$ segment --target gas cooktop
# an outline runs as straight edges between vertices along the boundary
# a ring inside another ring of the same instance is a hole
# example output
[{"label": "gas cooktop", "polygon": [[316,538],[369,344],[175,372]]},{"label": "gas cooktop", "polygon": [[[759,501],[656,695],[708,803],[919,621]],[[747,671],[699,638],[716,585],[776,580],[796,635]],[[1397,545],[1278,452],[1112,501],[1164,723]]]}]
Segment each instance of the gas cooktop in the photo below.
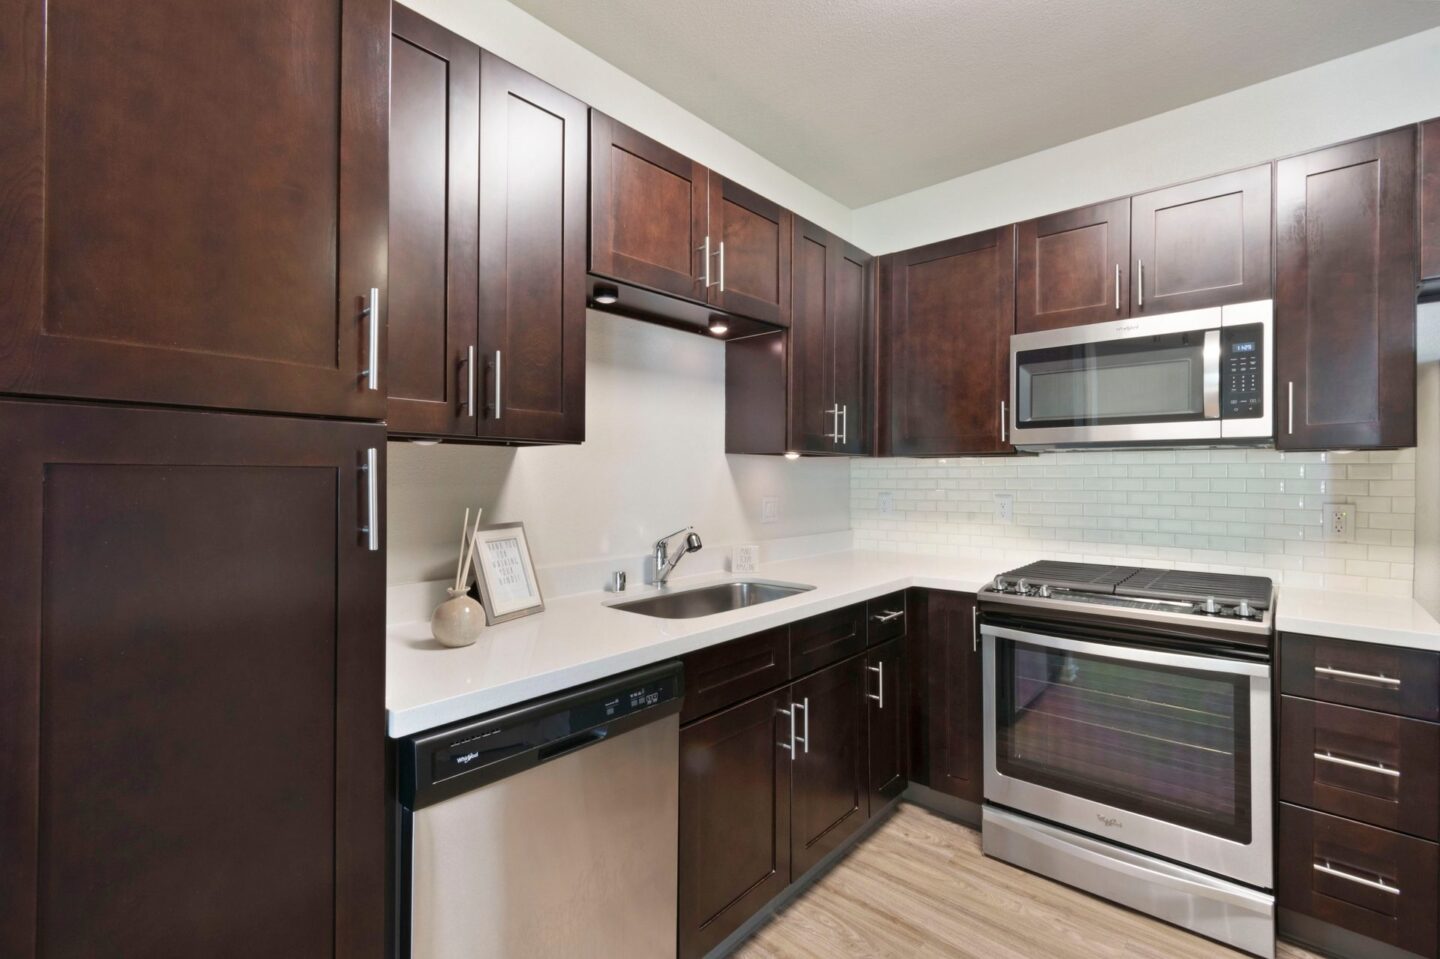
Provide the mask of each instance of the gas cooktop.
[{"label": "gas cooktop", "polygon": [[1241,629],[1250,632],[1270,630],[1274,591],[1273,582],[1266,577],[1042,560],[999,575],[981,591],[981,599],[1013,605],[1033,606],[1037,609],[1062,608],[1070,612],[1121,615],[1129,619],[1153,616],[1168,619],[1207,620],[1216,628]]}]

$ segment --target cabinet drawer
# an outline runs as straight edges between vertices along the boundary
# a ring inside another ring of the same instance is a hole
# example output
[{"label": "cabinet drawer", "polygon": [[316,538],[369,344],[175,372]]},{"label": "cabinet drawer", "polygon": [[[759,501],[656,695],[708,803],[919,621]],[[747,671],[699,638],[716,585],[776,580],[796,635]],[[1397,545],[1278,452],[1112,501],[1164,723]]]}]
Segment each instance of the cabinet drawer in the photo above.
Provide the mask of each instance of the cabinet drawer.
[{"label": "cabinet drawer", "polygon": [[1387,714],[1284,696],[1281,709],[1280,797],[1286,801],[1430,839],[1440,838],[1440,792],[1437,788],[1437,771],[1440,767],[1440,726]]},{"label": "cabinet drawer", "polygon": [[1279,821],[1280,830],[1276,904],[1427,957],[1436,957],[1437,923],[1436,913],[1437,869],[1440,863],[1436,844],[1394,832],[1281,803]]},{"label": "cabinet drawer", "polygon": [[790,650],[792,675],[798,677],[841,660],[863,650],[866,644],[865,621],[866,605],[862,603],[823,614],[792,625],[790,629]]},{"label": "cabinet drawer", "polygon": [[1425,651],[1284,633],[1281,640],[1281,691],[1287,694],[1433,721],[1440,720],[1440,654]]},{"label": "cabinet drawer", "polygon": [[694,652],[683,659],[684,669],[685,697],[680,717],[683,724],[785,683],[791,677],[789,655],[789,626],[782,626]]},{"label": "cabinet drawer", "polygon": [[906,635],[906,595],[904,590],[871,600],[866,603],[867,621],[867,645],[872,646]]}]

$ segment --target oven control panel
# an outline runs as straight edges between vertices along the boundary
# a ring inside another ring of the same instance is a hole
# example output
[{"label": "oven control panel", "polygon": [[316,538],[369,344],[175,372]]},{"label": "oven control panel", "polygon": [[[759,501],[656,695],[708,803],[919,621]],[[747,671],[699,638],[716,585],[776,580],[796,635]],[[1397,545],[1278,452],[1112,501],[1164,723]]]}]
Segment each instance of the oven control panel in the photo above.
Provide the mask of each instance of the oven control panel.
[{"label": "oven control panel", "polygon": [[1264,346],[1264,329],[1261,323],[1222,328],[1220,361],[1222,418],[1238,419],[1264,416],[1265,367]]}]

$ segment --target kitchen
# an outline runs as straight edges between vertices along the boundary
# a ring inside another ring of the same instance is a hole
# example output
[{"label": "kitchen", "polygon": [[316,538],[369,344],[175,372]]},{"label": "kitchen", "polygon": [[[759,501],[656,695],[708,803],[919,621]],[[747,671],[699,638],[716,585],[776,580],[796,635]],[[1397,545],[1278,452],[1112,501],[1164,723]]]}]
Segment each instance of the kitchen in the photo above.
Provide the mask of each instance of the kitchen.
[{"label": "kitchen", "polygon": [[[1440,151],[1440,12],[1422,3],[1279,5],[1222,29],[1211,4],[1164,4],[1164,27],[1139,29],[1114,5],[1003,13],[988,5],[718,11],[630,0],[605,13],[547,0],[440,0],[147,6],[20,0],[0,28],[0,202],[7,301],[0,379],[9,622],[0,655],[0,954],[19,956],[875,955],[1434,956],[1440,952],[1440,623]],[[458,569],[469,624],[445,646],[437,618]],[[1070,64],[1077,76],[999,71],[987,48],[1014,62]]]}]

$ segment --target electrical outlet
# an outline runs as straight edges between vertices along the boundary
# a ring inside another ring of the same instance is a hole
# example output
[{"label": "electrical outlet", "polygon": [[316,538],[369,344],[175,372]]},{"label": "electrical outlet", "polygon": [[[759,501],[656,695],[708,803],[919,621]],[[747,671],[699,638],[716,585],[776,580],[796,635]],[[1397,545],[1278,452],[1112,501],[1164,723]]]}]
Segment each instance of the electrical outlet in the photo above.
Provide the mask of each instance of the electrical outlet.
[{"label": "electrical outlet", "polygon": [[995,513],[995,522],[1001,525],[1014,525],[1014,493],[994,493]]},{"label": "electrical outlet", "polygon": [[1354,541],[1355,506],[1349,503],[1325,503],[1322,508],[1322,539],[1333,541],[1350,542]]},{"label": "electrical outlet", "polygon": [[761,520],[763,524],[773,524],[779,522],[780,512],[780,502],[778,497],[774,496],[762,497],[761,508]]},{"label": "electrical outlet", "polygon": [[880,514],[889,514],[894,512],[894,496],[892,492],[888,491],[883,491],[878,494],[878,506]]}]

